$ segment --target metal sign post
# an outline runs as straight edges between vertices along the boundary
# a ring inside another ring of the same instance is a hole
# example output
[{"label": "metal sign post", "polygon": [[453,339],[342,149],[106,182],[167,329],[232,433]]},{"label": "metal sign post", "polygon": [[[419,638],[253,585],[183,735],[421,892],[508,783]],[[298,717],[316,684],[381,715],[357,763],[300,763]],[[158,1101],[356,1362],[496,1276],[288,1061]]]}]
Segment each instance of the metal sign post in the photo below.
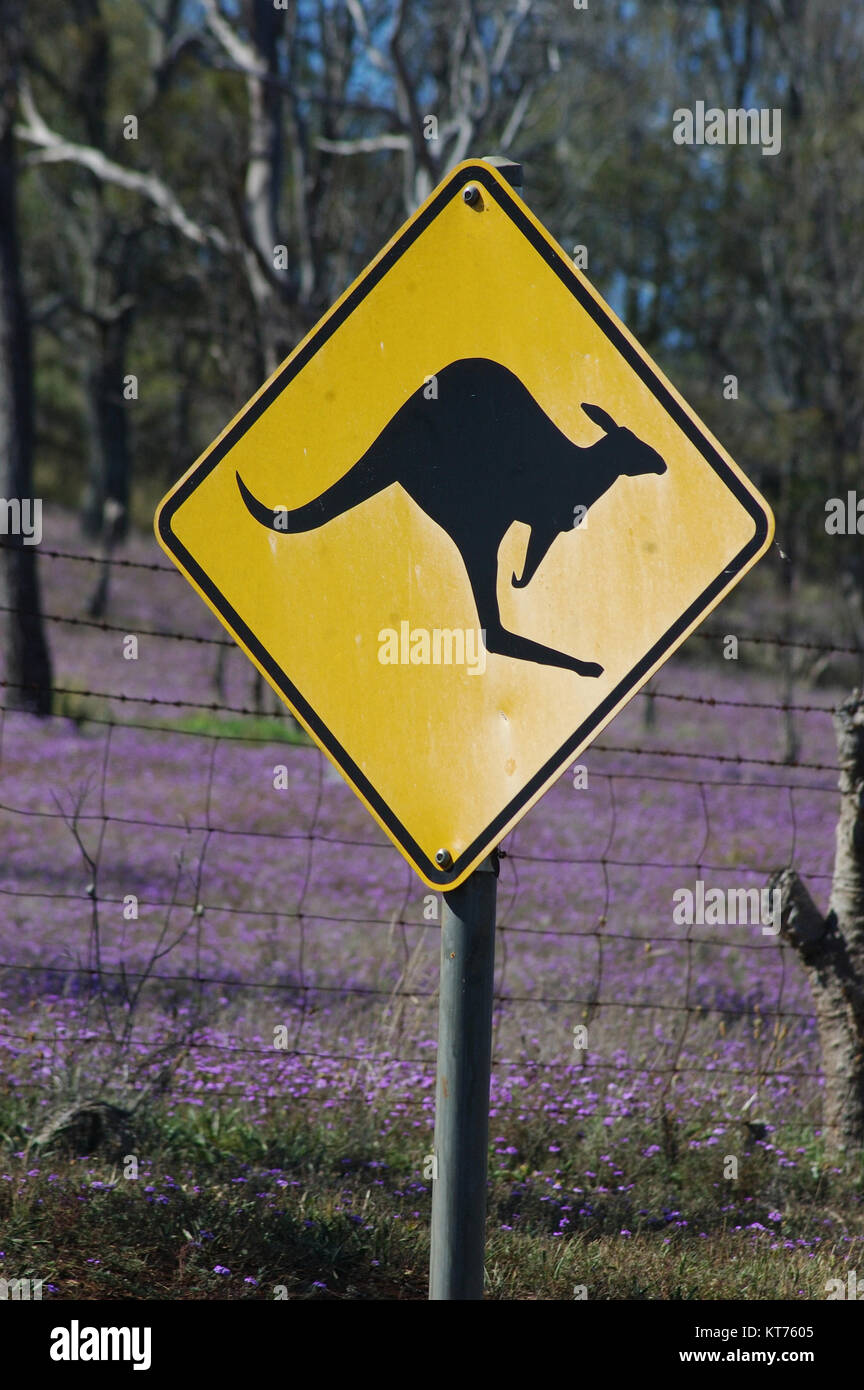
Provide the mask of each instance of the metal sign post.
[{"label": "metal sign post", "polygon": [[434,1300],[480,1300],[483,1294],[488,1143],[488,1118],[491,1063],[496,901],[498,862],[495,850],[462,885],[443,895],[434,1155],[436,1162],[433,1186],[429,1299]]}]

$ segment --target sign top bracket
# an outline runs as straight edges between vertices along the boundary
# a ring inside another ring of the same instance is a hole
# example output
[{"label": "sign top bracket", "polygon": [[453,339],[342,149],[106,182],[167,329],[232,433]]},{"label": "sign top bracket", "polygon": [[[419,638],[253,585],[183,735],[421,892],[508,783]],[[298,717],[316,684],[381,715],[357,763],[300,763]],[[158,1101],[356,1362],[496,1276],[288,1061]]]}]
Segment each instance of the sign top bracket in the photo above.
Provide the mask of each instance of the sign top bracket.
[{"label": "sign top bracket", "polygon": [[523,169],[521,164],[501,155],[491,154],[481,156],[481,162],[490,165],[495,168],[502,177],[513,187],[517,189],[523,189]]}]

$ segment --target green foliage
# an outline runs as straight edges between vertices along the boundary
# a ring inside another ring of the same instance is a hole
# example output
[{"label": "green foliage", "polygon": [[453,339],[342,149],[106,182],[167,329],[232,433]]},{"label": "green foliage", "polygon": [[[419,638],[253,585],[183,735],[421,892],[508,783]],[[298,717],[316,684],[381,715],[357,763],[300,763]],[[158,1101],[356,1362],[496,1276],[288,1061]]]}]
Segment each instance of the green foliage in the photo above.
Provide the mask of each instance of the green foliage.
[{"label": "green foliage", "polygon": [[284,718],[262,716],[258,717],[251,716],[225,717],[203,711],[183,716],[177,719],[159,721],[158,726],[164,728],[172,728],[189,732],[219,735],[226,737],[237,736],[271,742],[282,742],[297,746],[311,746],[311,740],[302,728]]}]

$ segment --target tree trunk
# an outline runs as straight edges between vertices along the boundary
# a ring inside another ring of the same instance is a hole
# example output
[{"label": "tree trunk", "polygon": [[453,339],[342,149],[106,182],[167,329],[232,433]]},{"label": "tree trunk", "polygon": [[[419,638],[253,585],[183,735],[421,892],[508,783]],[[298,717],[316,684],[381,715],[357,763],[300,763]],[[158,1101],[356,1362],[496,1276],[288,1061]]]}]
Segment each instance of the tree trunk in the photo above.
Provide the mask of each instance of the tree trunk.
[{"label": "tree trunk", "polygon": [[96,584],[88,600],[87,613],[100,618],[107,611],[113,549],[128,533],[130,482],[132,460],[129,441],[128,404],[124,397],[127,347],[132,323],[131,308],[98,325],[96,347],[89,367],[87,385],[90,420],[90,469],[83,515],[84,533],[99,538],[102,549],[102,560]]},{"label": "tree trunk", "polygon": [[656,709],[655,692],[650,681],[643,691],[644,696],[642,727],[647,732],[654,730],[656,726]]},{"label": "tree trunk", "polygon": [[[19,76],[23,6],[20,0],[0,0],[0,127],[0,485],[5,501],[33,499],[32,472],[33,430],[32,369],[29,323],[21,276],[16,213],[16,168],[13,129]],[[4,679],[8,682],[5,697],[6,706],[42,715],[51,713],[51,662],[42,624],[35,549],[22,535],[0,535],[0,602],[4,610]]]},{"label": "tree trunk", "polygon": [[[786,643],[792,643],[797,632],[796,613],[797,582],[796,505],[795,487],[797,470],[797,459],[791,453],[783,466],[780,505],[782,524],[783,543],[789,553],[781,562],[780,576],[783,610],[782,637]],[[788,765],[795,765],[799,759],[800,747],[794,712],[791,708],[795,695],[795,648],[790,645],[780,647],[780,660],[783,674],[784,732],[784,762]]]},{"label": "tree trunk", "polygon": [[96,326],[96,335],[87,371],[86,386],[88,402],[90,445],[89,476],[83,511],[84,530],[87,534],[104,539],[106,531],[111,531],[113,541],[124,539],[127,531],[131,465],[128,422],[129,403],[124,399],[128,344],[132,320],[131,312],[127,309],[120,314]]},{"label": "tree trunk", "polygon": [[828,1151],[839,1153],[864,1150],[864,691],[859,690],[833,715],[839,755],[841,804],[837,829],[832,889],[828,912],[823,918],[793,868],[785,869],[772,878],[771,886],[781,889],[781,932],[799,953],[809,975],[819,1029],[824,1077],[823,1127]]}]

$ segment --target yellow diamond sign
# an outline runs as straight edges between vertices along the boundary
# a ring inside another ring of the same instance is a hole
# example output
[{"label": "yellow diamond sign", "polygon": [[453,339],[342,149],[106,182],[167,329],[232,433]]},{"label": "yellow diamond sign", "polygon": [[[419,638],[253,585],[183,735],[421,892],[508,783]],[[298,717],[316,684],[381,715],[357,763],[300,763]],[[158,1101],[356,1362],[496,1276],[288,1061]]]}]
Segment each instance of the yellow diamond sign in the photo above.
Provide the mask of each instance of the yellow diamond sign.
[{"label": "yellow diamond sign", "polygon": [[774,522],[765,501],[493,166],[474,160],[451,173],[164,499],[155,518],[158,541],[351,785],[427,885],[448,890],[462,881],[770,546]]}]

